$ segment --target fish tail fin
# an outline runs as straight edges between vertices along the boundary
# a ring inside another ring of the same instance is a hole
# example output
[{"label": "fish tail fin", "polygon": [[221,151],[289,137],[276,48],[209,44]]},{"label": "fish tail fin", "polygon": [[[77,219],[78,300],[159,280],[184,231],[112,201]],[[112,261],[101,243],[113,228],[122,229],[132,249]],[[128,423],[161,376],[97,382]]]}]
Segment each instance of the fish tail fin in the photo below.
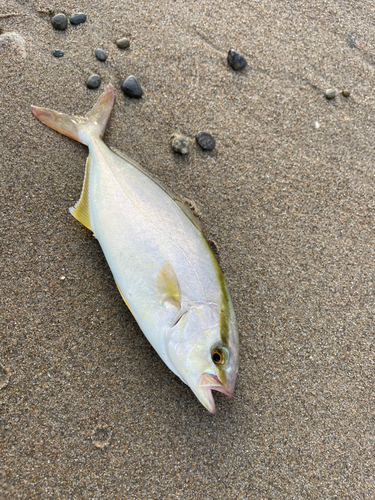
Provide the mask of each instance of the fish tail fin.
[{"label": "fish tail fin", "polygon": [[34,106],[31,107],[33,115],[40,120],[44,124],[60,133],[86,145],[88,145],[92,136],[103,139],[105,131],[114,103],[114,87],[110,84],[101,96],[93,108],[83,117],[72,116],[54,111],[47,108],[42,108]]}]

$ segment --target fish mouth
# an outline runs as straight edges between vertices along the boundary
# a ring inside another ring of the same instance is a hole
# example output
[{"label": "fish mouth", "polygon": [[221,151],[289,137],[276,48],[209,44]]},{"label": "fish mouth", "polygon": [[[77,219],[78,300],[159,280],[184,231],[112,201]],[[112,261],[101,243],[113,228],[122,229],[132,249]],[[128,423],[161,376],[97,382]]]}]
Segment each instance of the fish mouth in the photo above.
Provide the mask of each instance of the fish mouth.
[{"label": "fish mouth", "polygon": [[207,373],[205,373],[201,376],[200,383],[200,388],[205,392],[207,399],[205,406],[206,406],[208,410],[212,413],[216,413],[216,408],[212,393],[213,390],[220,392],[226,395],[227,397],[232,398],[233,396],[233,392],[226,388],[216,375]]}]

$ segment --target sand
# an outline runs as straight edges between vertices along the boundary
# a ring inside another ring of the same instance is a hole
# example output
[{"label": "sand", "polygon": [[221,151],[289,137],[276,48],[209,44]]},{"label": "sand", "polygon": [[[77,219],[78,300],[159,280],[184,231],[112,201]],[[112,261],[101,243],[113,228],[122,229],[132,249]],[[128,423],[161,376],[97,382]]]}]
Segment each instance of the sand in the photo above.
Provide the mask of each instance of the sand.
[{"label": "sand", "polygon": [[[374,460],[374,263],[375,11],[372,2],[305,0],[216,1],[148,0],[123,2],[97,1],[0,0],[0,175],[1,203],[0,416],[0,499],[302,499],[366,499],[375,498]],[[218,413],[210,415],[189,390],[158,358],[123,303],[96,239],[67,212],[79,197],[88,149],[42,125],[30,113],[31,104],[76,114],[86,113],[109,82],[116,87],[116,101],[105,142],[127,153],[168,186],[197,204],[207,236],[217,243],[220,261],[234,302],[240,333],[240,371],[234,400],[216,395]],[[53,13],[87,13],[87,23],[63,32],[53,31],[50,21]],[[145,92],[139,101],[125,97],[119,89],[124,78],[134,74]],[[170,149],[169,138],[173,132],[182,133],[192,141],[189,154],[182,157]],[[241,73],[229,68],[225,57],[230,47],[241,51],[249,63]],[[214,152],[203,152],[193,139],[200,130],[210,132],[217,142]],[[100,90],[88,90],[84,82],[95,72],[103,77]],[[124,35],[130,39],[130,48],[120,51],[113,42]],[[109,57],[104,64],[95,59],[94,49],[103,48]],[[336,98],[329,101],[323,95],[328,88],[336,89]],[[66,52],[59,60],[51,55],[56,48]],[[349,99],[340,95],[343,88],[351,91]]]}]

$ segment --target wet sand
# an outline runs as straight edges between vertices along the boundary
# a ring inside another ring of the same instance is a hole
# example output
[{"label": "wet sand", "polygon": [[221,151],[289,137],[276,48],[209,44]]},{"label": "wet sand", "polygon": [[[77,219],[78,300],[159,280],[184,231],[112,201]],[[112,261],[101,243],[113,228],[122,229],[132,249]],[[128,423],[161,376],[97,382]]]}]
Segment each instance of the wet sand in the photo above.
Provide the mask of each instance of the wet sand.
[{"label": "wet sand", "polygon": [[[104,1],[61,2],[0,0],[0,183],[1,195],[0,426],[0,497],[6,499],[269,499],[369,499],[375,497],[374,465],[374,262],[375,12],[371,2],[276,1],[236,2],[139,1],[119,3]],[[122,301],[96,239],[67,212],[79,197],[88,149],[40,124],[29,111],[31,103],[72,114],[86,114],[109,82],[116,87],[116,103],[106,135],[106,143],[128,154],[173,190],[194,201],[201,215],[206,235],[215,241],[236,311],[240,335],[240,371],[233,401],[218,393],[216,415],[209,414],[190,391],[158,358]],[[53,13],[85,12],[87,23],[56,32],[49,23]],[[124,78],[134,74],[145,92],[139,101],[125,97],[119,88]],[[169,137],[175,131],[191,138],[190,153],[183,157],[170,150]],[[230,47],[241,51],[249,63],[241,73],[229,68],[225,57]],[[203,152],[193,139],[200,130],[211,132],[217,142],[214,152]],[[100,73],[103,82],[99,90],[87,90],[85,82],[92,73]],[[130,39],[130,49],[120,50],[113,42],[124,35]],[[95,59],[94,49],[103,48],[109,57],[104,64]],[[336,88],[336,99],[326,100],[323,92]],[[59,60],[51,55],[56,48],[66,52]],[[345,88],[352,92],[348,99],[340,94]]]}]

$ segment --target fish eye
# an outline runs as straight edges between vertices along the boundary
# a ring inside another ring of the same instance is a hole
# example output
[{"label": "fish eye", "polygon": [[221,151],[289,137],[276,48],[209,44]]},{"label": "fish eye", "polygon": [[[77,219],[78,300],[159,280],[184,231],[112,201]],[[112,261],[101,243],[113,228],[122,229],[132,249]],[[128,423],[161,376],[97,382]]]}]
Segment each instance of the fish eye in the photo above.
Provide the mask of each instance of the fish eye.
[{"label": "fish eye", "polygon": [[217,347],[213,349],[211,356],[214,363],[219,366],[224,365],[227,361],[227,354],[224,349],[220,347]]}]

